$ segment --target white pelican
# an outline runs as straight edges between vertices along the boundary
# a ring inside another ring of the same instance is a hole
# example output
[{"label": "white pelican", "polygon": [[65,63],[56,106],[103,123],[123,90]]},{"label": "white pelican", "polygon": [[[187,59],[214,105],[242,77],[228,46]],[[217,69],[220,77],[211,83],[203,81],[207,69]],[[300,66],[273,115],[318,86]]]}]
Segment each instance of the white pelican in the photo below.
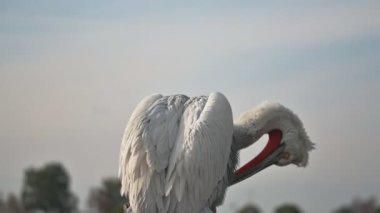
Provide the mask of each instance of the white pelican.
[{"label": "white pelican", "polygon": [[[306,166],[308,161],[308,152],[313,148],[313,144],[309,139],[299,118],[288,109],[277,103],[265,102],[241,115],[234,123],[230,105],[225,96],[219,93],[213,93],[208,96],[190,97],[182,95],[163,96],[157,94],[146,97],[138,105],[134,111],[128,123],[122,140],[119,167],[119,175],[122,184],[121,193],[129,198],[130,205],[126,212],[141,213],[150,213],[154,212],[163,213],[209,213],[216,212],[216,206],[222,204],[227,187],[243,180],[263,169],[273,164],[284,166],[291,164],[299,166]],[[236,171],[236,166],[238,162],[238,151],[251,145],[267,132],[269,136],[268,143],[261,153]]]}]

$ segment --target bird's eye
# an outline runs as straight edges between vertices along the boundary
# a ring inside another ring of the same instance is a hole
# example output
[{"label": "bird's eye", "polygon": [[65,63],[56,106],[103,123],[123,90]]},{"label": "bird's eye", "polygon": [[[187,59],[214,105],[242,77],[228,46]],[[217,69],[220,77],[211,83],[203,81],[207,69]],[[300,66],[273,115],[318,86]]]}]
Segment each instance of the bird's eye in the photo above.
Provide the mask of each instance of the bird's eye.
[{"label": "bird's eye", "polygon": [[283,153],[281,158],[284,160],[288,161],[290,158],[290,153],[289,152],[285,152]]}]

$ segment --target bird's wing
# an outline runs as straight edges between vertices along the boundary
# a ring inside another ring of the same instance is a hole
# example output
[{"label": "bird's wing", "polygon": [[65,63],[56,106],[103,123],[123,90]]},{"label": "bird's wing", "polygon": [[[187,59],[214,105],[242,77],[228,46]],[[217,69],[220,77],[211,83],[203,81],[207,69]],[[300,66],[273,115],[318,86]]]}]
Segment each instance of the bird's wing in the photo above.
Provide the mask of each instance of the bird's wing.
[{"label": "bird's wing", "polygon": [[170,96],[152,95],[143,99],[138,105],[134,111],[128,123],[122,140],[119,163],[119,175],[122,185],[121,190],[121,194],[128,196],[133,212],[156,212],[156,209],[164,209],[164,203],[166,202],[164,198],[165,174],[165,170],[168,166],[171,152],[175,143],[178,131],[180,120],[188,97],[182,95]]},{"label": "bird's wing", "polygon": [[[131,116],[124,133],[122,141],[120,150],[119,165],[119,176],[121,180],[122,185],[121,190],[121,195],[126,195],[129,190],[130,183],[133,181],[133,174],[137,172],[138,166],[143,159],[137,155],[143,153],[143,149],[141,140],[142,136],[142,125],[144,125],[144,117],[147,110],[151,107],[154,102],[162,97],[161,95],[152,95],[143,99],[137,106]],[[139,175],[142,171],[139,170]]]},{"label": "bird's wing", "polygon": [[153,95],[142,100],[133,113],[126,129],[121,146],[119,172],[122,184],[121,193],[128,195],[132,209],[141,212],[185,212],[185,208],[192,212],[196,212],[206,205],[217,184],[225,175],[231,147],[233,128],[232,113],[229,103],[223,95],[218,93],[214,93],[207,97],[189,98],[185,96],[167,96]]},{"label": "bird's wing", "polygon": [[233,129],[233,124],[231,108],[226,98],[221,93],[213,93],[207,98],[193,98],[188,101],[180,123],[178,134],[174,149],[171,153],[168,171],[166,175],[166,188],[165,186],[166,195],[174,194],[179,203],[179,209],[191,209],[195,212],[208,204],[208,200],[218,184],[226,174],[227,165],[231,148]]}]

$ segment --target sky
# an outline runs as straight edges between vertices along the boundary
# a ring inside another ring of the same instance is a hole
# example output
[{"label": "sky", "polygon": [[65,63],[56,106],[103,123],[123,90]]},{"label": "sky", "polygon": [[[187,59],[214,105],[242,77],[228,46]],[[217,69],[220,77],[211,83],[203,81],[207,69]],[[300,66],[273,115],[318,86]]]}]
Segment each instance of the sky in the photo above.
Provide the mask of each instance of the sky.
[{"label": "sky", "polygon": [[[38,0],[32,1],[0,0],[0,191],[20,193],[24,169],[31,167],[39,167],[51,161],[62,162],[71,175],[73,189],[84,207],[90,187],[98,187],[103,178],[117,176],[119,149],[124,128],[136,104],[144,97],[152,93],[198,95],[206,95],[214,91],[222,92],[229,99],[235,117],[265,100],[280,102],[298,114],[316,148],[311,154],[308,167],[271,167],[242,183],[229,189],[223,206],[217,209],[223,213],[230,212],[247,203],[256,203],[265,212],[271,212],[275,206],[286,202],[297,203],[304,210],[311,213],[328,212],[358,197],[367,198],[373,195],[380,203],[380,154],[380,143],[377,137],[380,103],[380,1],[264,1],[197,1],[74,1]],[[264,137],[259,144],[242,151],[241,162],[247,162],[265,143]]]}]

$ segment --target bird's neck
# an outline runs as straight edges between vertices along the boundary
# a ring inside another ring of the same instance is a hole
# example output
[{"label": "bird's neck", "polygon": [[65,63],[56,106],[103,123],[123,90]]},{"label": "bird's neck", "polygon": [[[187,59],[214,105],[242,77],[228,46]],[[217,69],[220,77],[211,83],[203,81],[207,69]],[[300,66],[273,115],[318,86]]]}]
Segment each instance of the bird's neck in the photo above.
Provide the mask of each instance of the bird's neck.
[{"label": "bird's neck", "polygon": [[238,148],[241,149],[245,148],[249,146],[261,138],[265,134],[272,130],[277,129],[283,131],[285,126],[283,122],[287,122],[288,118],[288,112],[284,112],[279,110],[279,105],[274,103],[264,102],[258,106],[242,114],[235,120],[234,125],[234,137]]},{"label": "bird's neck", "polygon": [[248,126],[239,124],[234,124],[234,136],[235,144],[238,150],[243,149],[249,146],[253,143],[257,141],[264,133],[260,133],[257,131],[255,135],[250,128]]}]

